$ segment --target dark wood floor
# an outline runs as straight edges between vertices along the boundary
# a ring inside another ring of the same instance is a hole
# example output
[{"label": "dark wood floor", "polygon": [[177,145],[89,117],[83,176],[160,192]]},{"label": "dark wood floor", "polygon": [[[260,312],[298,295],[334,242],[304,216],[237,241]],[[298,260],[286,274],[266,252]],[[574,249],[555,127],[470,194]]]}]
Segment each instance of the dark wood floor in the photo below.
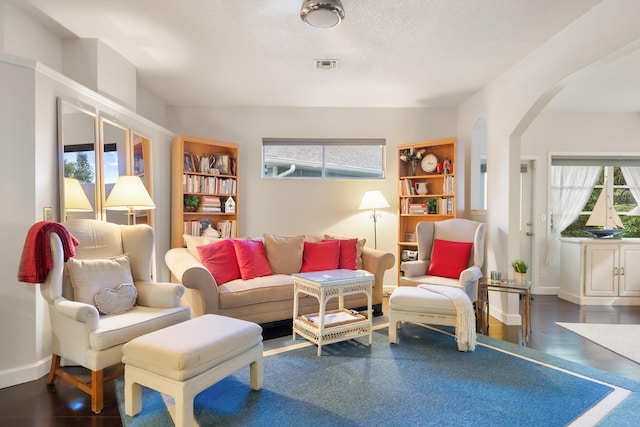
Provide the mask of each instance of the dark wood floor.
[{"label": "dark wood floor", "polygon": [[[566,322],[599,323],[640,323],[640,307],[612,306],[580,306],[561,300],[554,296],[535,296],[532,305],[533,332],[530,337],[529,347],[587,365],[640,381],[640,366],[585,339],[555,324],[556,321]],[[90,409],[90,400],[86,394],[58,379],[54,387],[47,387],[46,377],[38,380],[0,390],[0,426],[58,426],[62,427],[89,426],[121,426],[121,422],[112,382],[105,387],[105,407],[101,414],[95,416]],[[506,326],[492,318],[488,334],[493,337],[516,343],[520,341],[520,326]],[[268,339],[290,333],[290,326],[264,330],[264,338]],[[386,314],[387,310],[386,304],[383,309]]]}]

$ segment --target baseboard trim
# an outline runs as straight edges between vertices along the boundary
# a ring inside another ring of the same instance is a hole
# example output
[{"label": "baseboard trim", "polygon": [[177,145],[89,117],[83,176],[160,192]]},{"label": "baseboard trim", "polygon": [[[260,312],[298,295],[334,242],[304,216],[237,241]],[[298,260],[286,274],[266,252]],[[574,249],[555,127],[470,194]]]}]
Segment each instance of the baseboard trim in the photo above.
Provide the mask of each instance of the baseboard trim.
[{"label": "baseboard trim", "polygon": [[51,364],[51,354],[49,356],[29,365],[25,365],[0,372],[0,388],[4,388],[36,380],[44,376],[49,372]]}]

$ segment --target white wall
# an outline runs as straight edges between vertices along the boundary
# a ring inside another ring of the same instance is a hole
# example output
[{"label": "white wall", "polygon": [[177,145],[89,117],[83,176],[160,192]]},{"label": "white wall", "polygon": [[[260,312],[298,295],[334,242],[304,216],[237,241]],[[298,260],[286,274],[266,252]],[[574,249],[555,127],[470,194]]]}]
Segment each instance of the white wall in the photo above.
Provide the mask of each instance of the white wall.
[{"label": "white wall", "polygon": [[[357,210],[365,191],[377,189],[383,192],[392,207],[381,211],[382,217],[378,223],[378,248],[397,254],[397,228],[397,144],[455,136],[455,109],[359,109],[317,108],[222,108],[172,107],[167,109],[167,126],[180,134],[240,143],[239,180],[240,189],[239,222],[240,235],[255,237],[267,233],[294,235],[300,233],[330,233],[368,238],[367,245],[373,247],[373,226],[369,212]],[[305,138],[384,138],[387,145],[387,180],[297,180],[274,180],[261,178],[262,137]],[[397,269],[386,273],[385,286],[397,286]]]},{"label": "white wall", "polygon": [[0,178],[4,184],[0,188],[0,198],[9,202],[0,213],[0,234],[12,245],[6,245],[0,263],[0,336],[2,347],[0,354],[0,388],[42,377],[47,372],[50,359],[50,341],[48,313],[37,285],[18,282],[17,275],[25,237],[32,224],[43,219],[43,207],[53,207],[54,220],[58,211],[58,147],[56,133],[56,96],[72,101],[79,101],[105,114],[118,117],[120,123],[152,139],[154,198],[157,208],[153,218],[156,231],[156,259],[159,280],[169,280],[169,273],[163,260],[164,253],[170,248],[170,183],[168,170],[170,163],[171,144],[174,134],[70,80],[51,69],[33,62],[0,55],[0,90],[5,96],[0,97],[0,140],[6,154],[0,161]]},{"label": "white wall", "polygon": [[0,0],[0,9],[4,8],[4,18],[0,15],[0,29],[4,26],[4,47],[0,43],[0,51],[8,54],[32,59],[46,64],[53,69],[60,72],[62,71],[62,51],[63,47],[62,40],[9,2]]},{"label": "white wall", "polygon": [[[520,138],[565,78],[640,39],[640,29],[636,19],[640,14],[640,2],[629,0],[604,0],[576,21],[461,105],[458,116],[458,136],[460,140],[470,141],[474,123],[481,118],[486,119],[488,128],[488,159],[487,262],[486,269],[512,273],[508,261],[518,257],[520,244],[518,229],[519,214],[518,209],[519,190]],[[497,312],[507,324],[519,322],[517,298],[504,296],[496,302]],[[544,228],[545,224],[537,223],[535,229]]]},{"label": "white wall", "polygon": [[[549,157],[552,153],[561,154],[592,155],[600,153],[610,155],[638,152],[640,145],[640,115],[636,113],[590,113],[542,112],[522,135],[521,155],[539,159],[537,171],[539,191],[538,196],[534,202],[539,208],[538,210],[549,217],[548,197]],[[540,275],[539,282],[540,293],[556,293],[560,285],[560,269],[576,269],[576,266],[564,266],[557,263],[548,265],[543,263],[547,254],[549,222],[540,224],[534,235],[537,242]]]}]

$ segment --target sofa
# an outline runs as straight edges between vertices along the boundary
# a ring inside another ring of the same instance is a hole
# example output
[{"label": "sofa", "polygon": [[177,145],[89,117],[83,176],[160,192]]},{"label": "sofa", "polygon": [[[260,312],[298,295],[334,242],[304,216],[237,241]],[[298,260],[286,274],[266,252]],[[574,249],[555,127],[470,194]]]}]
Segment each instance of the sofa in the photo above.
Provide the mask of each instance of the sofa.
[{"label": "sofa", "polygon": [[[374,315],[382,314],[383,280],[385,271],[393,267],[395,260],[394,254],[366,247],[364,239],[350,239],[337,236],[314,234],[295,236],[281,236],[266,234],[260,239],[214,239],[184,235],[186,247],[170,249],[165,255],[165,261],[171,272],[171,280],[186,287],[181,303],[189,306],[193,317],[205,314],[218,314],[263,324],[292,319],[293,313],[293,273],[344,268],[365,270],[375,275],[372,293],[372,303]],[[318,311],[318,299],[302,294],[299,298],[299,314],[310,314]],[[361,308],[367,306],[367,299],[364,293],[344,296],[345,308]],[[333,298],[327,305],[328,310],[337,308],[337,298]],[[242,273],[240,278],[235,271],[236,262]],[[335,251],[336,244],[339,248],[337,265]]]}]

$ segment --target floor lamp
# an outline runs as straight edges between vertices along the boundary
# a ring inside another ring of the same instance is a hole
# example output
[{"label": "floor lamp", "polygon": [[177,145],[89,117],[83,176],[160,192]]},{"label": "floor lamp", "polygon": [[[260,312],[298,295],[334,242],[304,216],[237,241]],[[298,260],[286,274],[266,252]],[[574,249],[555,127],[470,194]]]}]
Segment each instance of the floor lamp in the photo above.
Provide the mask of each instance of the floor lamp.
[{"label": "floor lamp", "polygon": [[123,175],[119,176],[105,203],[105,209],[114,210],[123,210],[128,211],[128,224],[133,226],[136,222],[135,215],[135,210],[146,210],[155,209],[155,205],[141,180],[138,176],[133,176]]},{"label": "floor lamp", "polygon": [[374,229],[374,248],[377,249],[377,219],[381,217],[381,214],[376,213],[376,209],[391,207],[380,191],[367,191],[364,195],[359,207],[359,210],[373,210],[371,217],[373,221]]}]

